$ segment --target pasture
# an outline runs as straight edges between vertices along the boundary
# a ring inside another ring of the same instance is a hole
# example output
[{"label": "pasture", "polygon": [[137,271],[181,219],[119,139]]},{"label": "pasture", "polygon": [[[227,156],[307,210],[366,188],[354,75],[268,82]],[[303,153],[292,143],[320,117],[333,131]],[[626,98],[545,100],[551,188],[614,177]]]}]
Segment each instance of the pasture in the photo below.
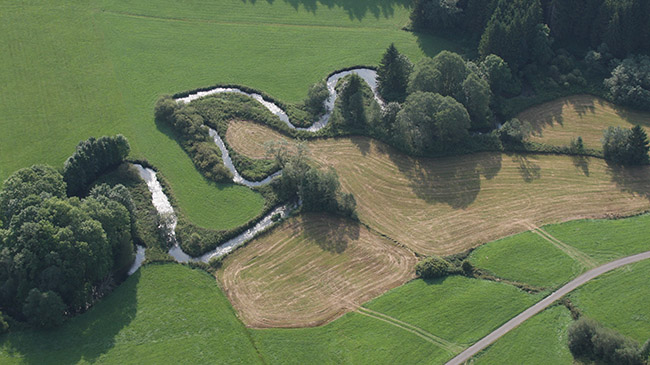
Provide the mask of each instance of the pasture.
[{"label": "pasture", "polygon": [[487,270],[496,276],[509,280],[525,283],[535,286],[551,288],[556,287],[568,281],[582,272],[585,268],[550,241],[533,232],[526,232],[485,244],[479,247],[470,254],[470,261],[477,267]]},{"label": "pasture", "polygon": [[540,299],[541,295],[531,295],[511,285],[495,282],[468,278],[461,276],[452,276],[434,280],[414,280],[364,305],[364,307],[420,328],[462,348],[480,339]]},{"label": "pasture", "polygon": [[572,320],[569,310],[561,305],[555,305],[536,315],[497,341],[474,358],[472,364],[502,364],[506,363],[535,364],[543,365],[548,364],[573,364],[573,358],[567,346],[567,331]]},{"label": "pasture", "polygon": [[[650,209],[650,188],[646,183],[650,178],[650,169],[646,167],[622,169],[611,168],[602,159],[548,155],[528,155],[488,153],[442,158],[416,158],[408,156],[380,142],[364,137],[353,137],[312,141],[308,142],[311,157],[321,165],[334,167],[339,175],[343,189],[355,194],[360,220],[421,254],[452,254],[506,236],[523,232],[540,225],[584,218],[593,218],[614,215],[630,215]],[[236,122],[229,127],[228,141],[235,150],[260,156],[265,141],[277,139],[280,135],[265,126]],[[244,127],[254,129],[254,137],[241,131]]]},{"label": "pasture", "polygon": [[616,126],[630,128],[637,124],[645,127],[646,131],[650,131],[650,113],[639,112],[626,108],[617,106],[602,99],[591,95],[575,95],[548,102],[528,109],[516,116],[521,120],[529,122],[534,130],[529,140],[559,146],[568,146],[573,139],[581,135],[585,147],[600,150],[602,149],[601,139],[603,135],[603,130],[610,126]]},{"label": "pasture", "polygon": [[650,274],[650,261],[647,260],[626,266],[599,277],[579,288],[569,295],[576,306],[587,316],[595,319],[604,325],[642,343],[650,338],[650,307],[648,303],[650,296],[650,289],[646,283]]},{"label": "pasture", "polygon": [[175,264],[145,266],[87,312],[70,320],[58,329],[50,331],[23,330],[0,337],[0,363],[117,363],[209,363],[219,359],[219,363],[256,363],[261,361],[245,327],[237,318],[230,304],[211,277],[205,273]]},{"label": "pasture", "polygon": [[259,214],[263,206],[263,198],[245,187],[211,184],[204,180],[168,131],[153,122],[153,106],[159,95],[221,83],[236,83],[258,88],[286,102],[295,103],[305,97],[309,86],[335,69],[360,64],[377,64],[385,48],[392,42],[414,60],[453,47],[452,42],[402,31],[409,12],[404,2],[387,0],[379,2],[338,1],[334,3],[291,1],[183,1],[161,0],[142,2],[122,0],[105,0],[58,2],[40,0],[30,2],[0,1],[0,46],[7,51],[0,53],[0,89],[4,95],[0,103],[0,183],[17,169],[41,162],[60,167],[79,141],[94,136],[122,133],[130,140],[133,158],[145,158],[158,167],[171,186],[181,211],[194,223],[208,228],[225,229],[240,225]]},{"label": "pasture", "polygon": [[406,249],[368,230],[356,222],[321,214],[306,214],[288,220],[268,234],[264,234],[243,248],[236,251],[225,260],[224,269],[217,274],[221,283],[243,322],[252,327],[292,327],[315,326],[332,320],[412,278],[416,257]]}]

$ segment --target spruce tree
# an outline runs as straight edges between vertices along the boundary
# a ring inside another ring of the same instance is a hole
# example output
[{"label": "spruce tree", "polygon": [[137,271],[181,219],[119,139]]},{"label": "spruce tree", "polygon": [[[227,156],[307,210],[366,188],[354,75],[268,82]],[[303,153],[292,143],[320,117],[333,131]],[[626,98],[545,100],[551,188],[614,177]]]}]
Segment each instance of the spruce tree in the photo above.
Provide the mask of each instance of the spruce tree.
[{"label": "spruce tree", "polygon": [[384,54],[377,71],[378,91],[382,98],[387,102],[395,101],[402,102],[406,96],[406,91],[410,74],[412,70],[412,66],[409,60],[396,49],[395,45],[392,42]]},{"label": "spruce tree", "polygon": [[645,131],[637,124],[632,130],[628,138],[627,153],[627,163],[633,165],[641,165],[649,163],[649,158],[648,154],[649,148],[649,143],[647,135]]}]

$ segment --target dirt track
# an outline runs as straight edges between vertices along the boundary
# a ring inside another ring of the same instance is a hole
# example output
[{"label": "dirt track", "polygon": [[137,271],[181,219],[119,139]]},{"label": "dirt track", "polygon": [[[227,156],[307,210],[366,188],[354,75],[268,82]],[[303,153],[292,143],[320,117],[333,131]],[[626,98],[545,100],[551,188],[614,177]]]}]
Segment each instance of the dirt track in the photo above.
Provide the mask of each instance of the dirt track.
[{"label": "dirt track", "polygon": [[330,321],[412,278],[416,259],[410,251],[369,231],[360,224],[324,215],[307,214],[301,217],[292,218],[270,233],[256,239],[227,258],[218,276],[223,288],[245,324],[251,327],[302,327],[319,325]]}]

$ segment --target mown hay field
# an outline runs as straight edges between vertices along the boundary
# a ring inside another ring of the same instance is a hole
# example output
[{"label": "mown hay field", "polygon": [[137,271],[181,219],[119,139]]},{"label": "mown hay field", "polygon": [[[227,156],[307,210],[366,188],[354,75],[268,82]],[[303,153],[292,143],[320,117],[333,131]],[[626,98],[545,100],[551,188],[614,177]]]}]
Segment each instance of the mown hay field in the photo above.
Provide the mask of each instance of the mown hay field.
[{"label": "mown hay field", "polygon": [[617,106],[600,98],[590,95],[575,95],[548,102],[528,109],[516,116],[521,120],[529,122],[534,130],[530,140],[537,142],[541,142],[559,146],[568,146],[572,139],[576,139],[578,136],[582,137],[585,147],[602,150],[601,140],[604,130],[611,126],[630,128],[637,124],[645,127],[646,131],[650,131],[650,113],[639,112],[626,108]]},{"label": "mown hay field", "polygon": [[426,55],[434,55],[442,49],[454,48],[454,44],[436,37],[422,36],[401,30],[408,20],[410,1],[375,2],[341,1],[330,4],[288,1],[192,0],[155,0],[143,2],[116,0],[71,1],[66,2],[38,0],[28,2],[0,1],[0,91],[0,184],[15,170],[37,163],[47,163],[59,168],[79,141],[94,136],[122,133],[130,140],[133,158],[145,158],[158,167],[170,184],[183,214],[194,223],[208,228],[227,229],[241,225],[259,214],[263,208],[263,198],[247,188],[230,184],[212,184],[204,180],[168,130],[153,121],[153,106],[158,96],[221,83],[237,83],[260,89],[286,102],[300,102],[306,95],[309,86],[336,69],[361,64],[377,64],[387,46],[392,42],[415,61]]},{"label": "mown hay field", "polygon": [[[494,153],[485,153],[443,158],[414,158],[401,153],[380,142],[364,137],[353,137],[313,141],[308,143],[311,157],[323,166],[332,166],[339,174],[343,189],[355,195],[361,221],[421,254],[449,254],[459,252],[499,238],[526,231],[531,227],[577,219],[621,215],[630,215],[650,209],[650,169],[646,167],[622,169],[608,166],[603,159],[549,155],[529,155]],[[251,148],[252,140],[246,133],[234,132],[237,127],[249,127],[250,123],[235,123],[229,127],[229,142],[234,149]],[[277,138],[278,134],[263,126],[256,126],[255,139],[261,152],[265,141]],[[263,129],[267,130],[267,138],[261,138]]]},{"label": "mown hay field", "polygon": [[357,222],[321,214],[306,214],[288,220],[268,234],[263,235],[228,257],[224,263],[224,268],[217,275],[229,298],[245,323],[252,327],[293,327],[316,326],[332,320],[391,289],[404,283],[413,277],[416,258],[410,251],[368,230]]}]

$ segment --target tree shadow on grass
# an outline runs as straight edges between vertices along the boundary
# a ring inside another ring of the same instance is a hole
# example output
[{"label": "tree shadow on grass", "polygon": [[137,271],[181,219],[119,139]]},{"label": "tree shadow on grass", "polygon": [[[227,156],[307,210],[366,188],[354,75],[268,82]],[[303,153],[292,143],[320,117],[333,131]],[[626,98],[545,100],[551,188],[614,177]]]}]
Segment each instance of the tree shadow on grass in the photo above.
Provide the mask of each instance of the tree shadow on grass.
[{"label": "tree shadow on grass", "polygon": [[[358,222],[348,219],[331,216],[324,214],[320,215],[312,214],[305,215],[305,222],[303,223],[305,236],[314,242],[323,250],[334,253],[343,253],[347,248],[349,243],[359,239],[360,230],[360,226]],[[308,222],[309,219],[313,222]]]},{"label": "tree shadow on grass", "polygon": [[25,330],[4,335],[0,340],[1,349],[11,357],[21,358],[25,362],[31,364],[62,363],[95,362],[115,345],[115,338],[123,328],[127,327],[136,316],[137,306],[136,293],[141,271],[137,271],[111,293],[87,312],[70,319],[59,328],[51,330]]},{"label": "tree shadow on grass", "polygon": [[[290,5],[297,10],[301,8],[307,11],[315,14],[322,7],[329,9],[337,7],[345,10],[351,20],[362,20],[369,16],[379,19],[380,17],[387,18],[393,17],[396,8],[401,7],[411,8],[411,0],[284,0],[284,2]],[[241,2],[255,4],[256,0],[243,0]],[[270,5],[276,0],[267,0]]]},{"label": "tree shadow on grass", "polygon": [[442,158],[436,159],[411,157],[393,151],[389,156],[409,182],[409,186],[418,198],[422,199],[429,203],[444,203],[455,209],[465,209],[474,202],[481,189],[481,176],[490,179],[494,178],[501,169],[502,156],[498,153],[485,153],[449,158]]},{"label": "tree shadow on grass", "polygon": [[608,169],[607,173],[611,176],[612,183],[613,181],[621,191],[631,193],[635,195],[640,196],[650,201],[650,166],[620,166],[613,164],[608,164]]},{"label": "tree shadow on grass", "polygon": [[[531,132],[534,136],[543,137],[543,131],[547,128],[551,128],[556,124],[562,126],[564,122],[563,109],[567,102],[562,103],[552,102],[544,104],[544,108],[539,110],[542,112],[527,118],[525,113],[521,120],[530,123],[531,128]],[[538,110],[537,108],[532,110]]]}]

